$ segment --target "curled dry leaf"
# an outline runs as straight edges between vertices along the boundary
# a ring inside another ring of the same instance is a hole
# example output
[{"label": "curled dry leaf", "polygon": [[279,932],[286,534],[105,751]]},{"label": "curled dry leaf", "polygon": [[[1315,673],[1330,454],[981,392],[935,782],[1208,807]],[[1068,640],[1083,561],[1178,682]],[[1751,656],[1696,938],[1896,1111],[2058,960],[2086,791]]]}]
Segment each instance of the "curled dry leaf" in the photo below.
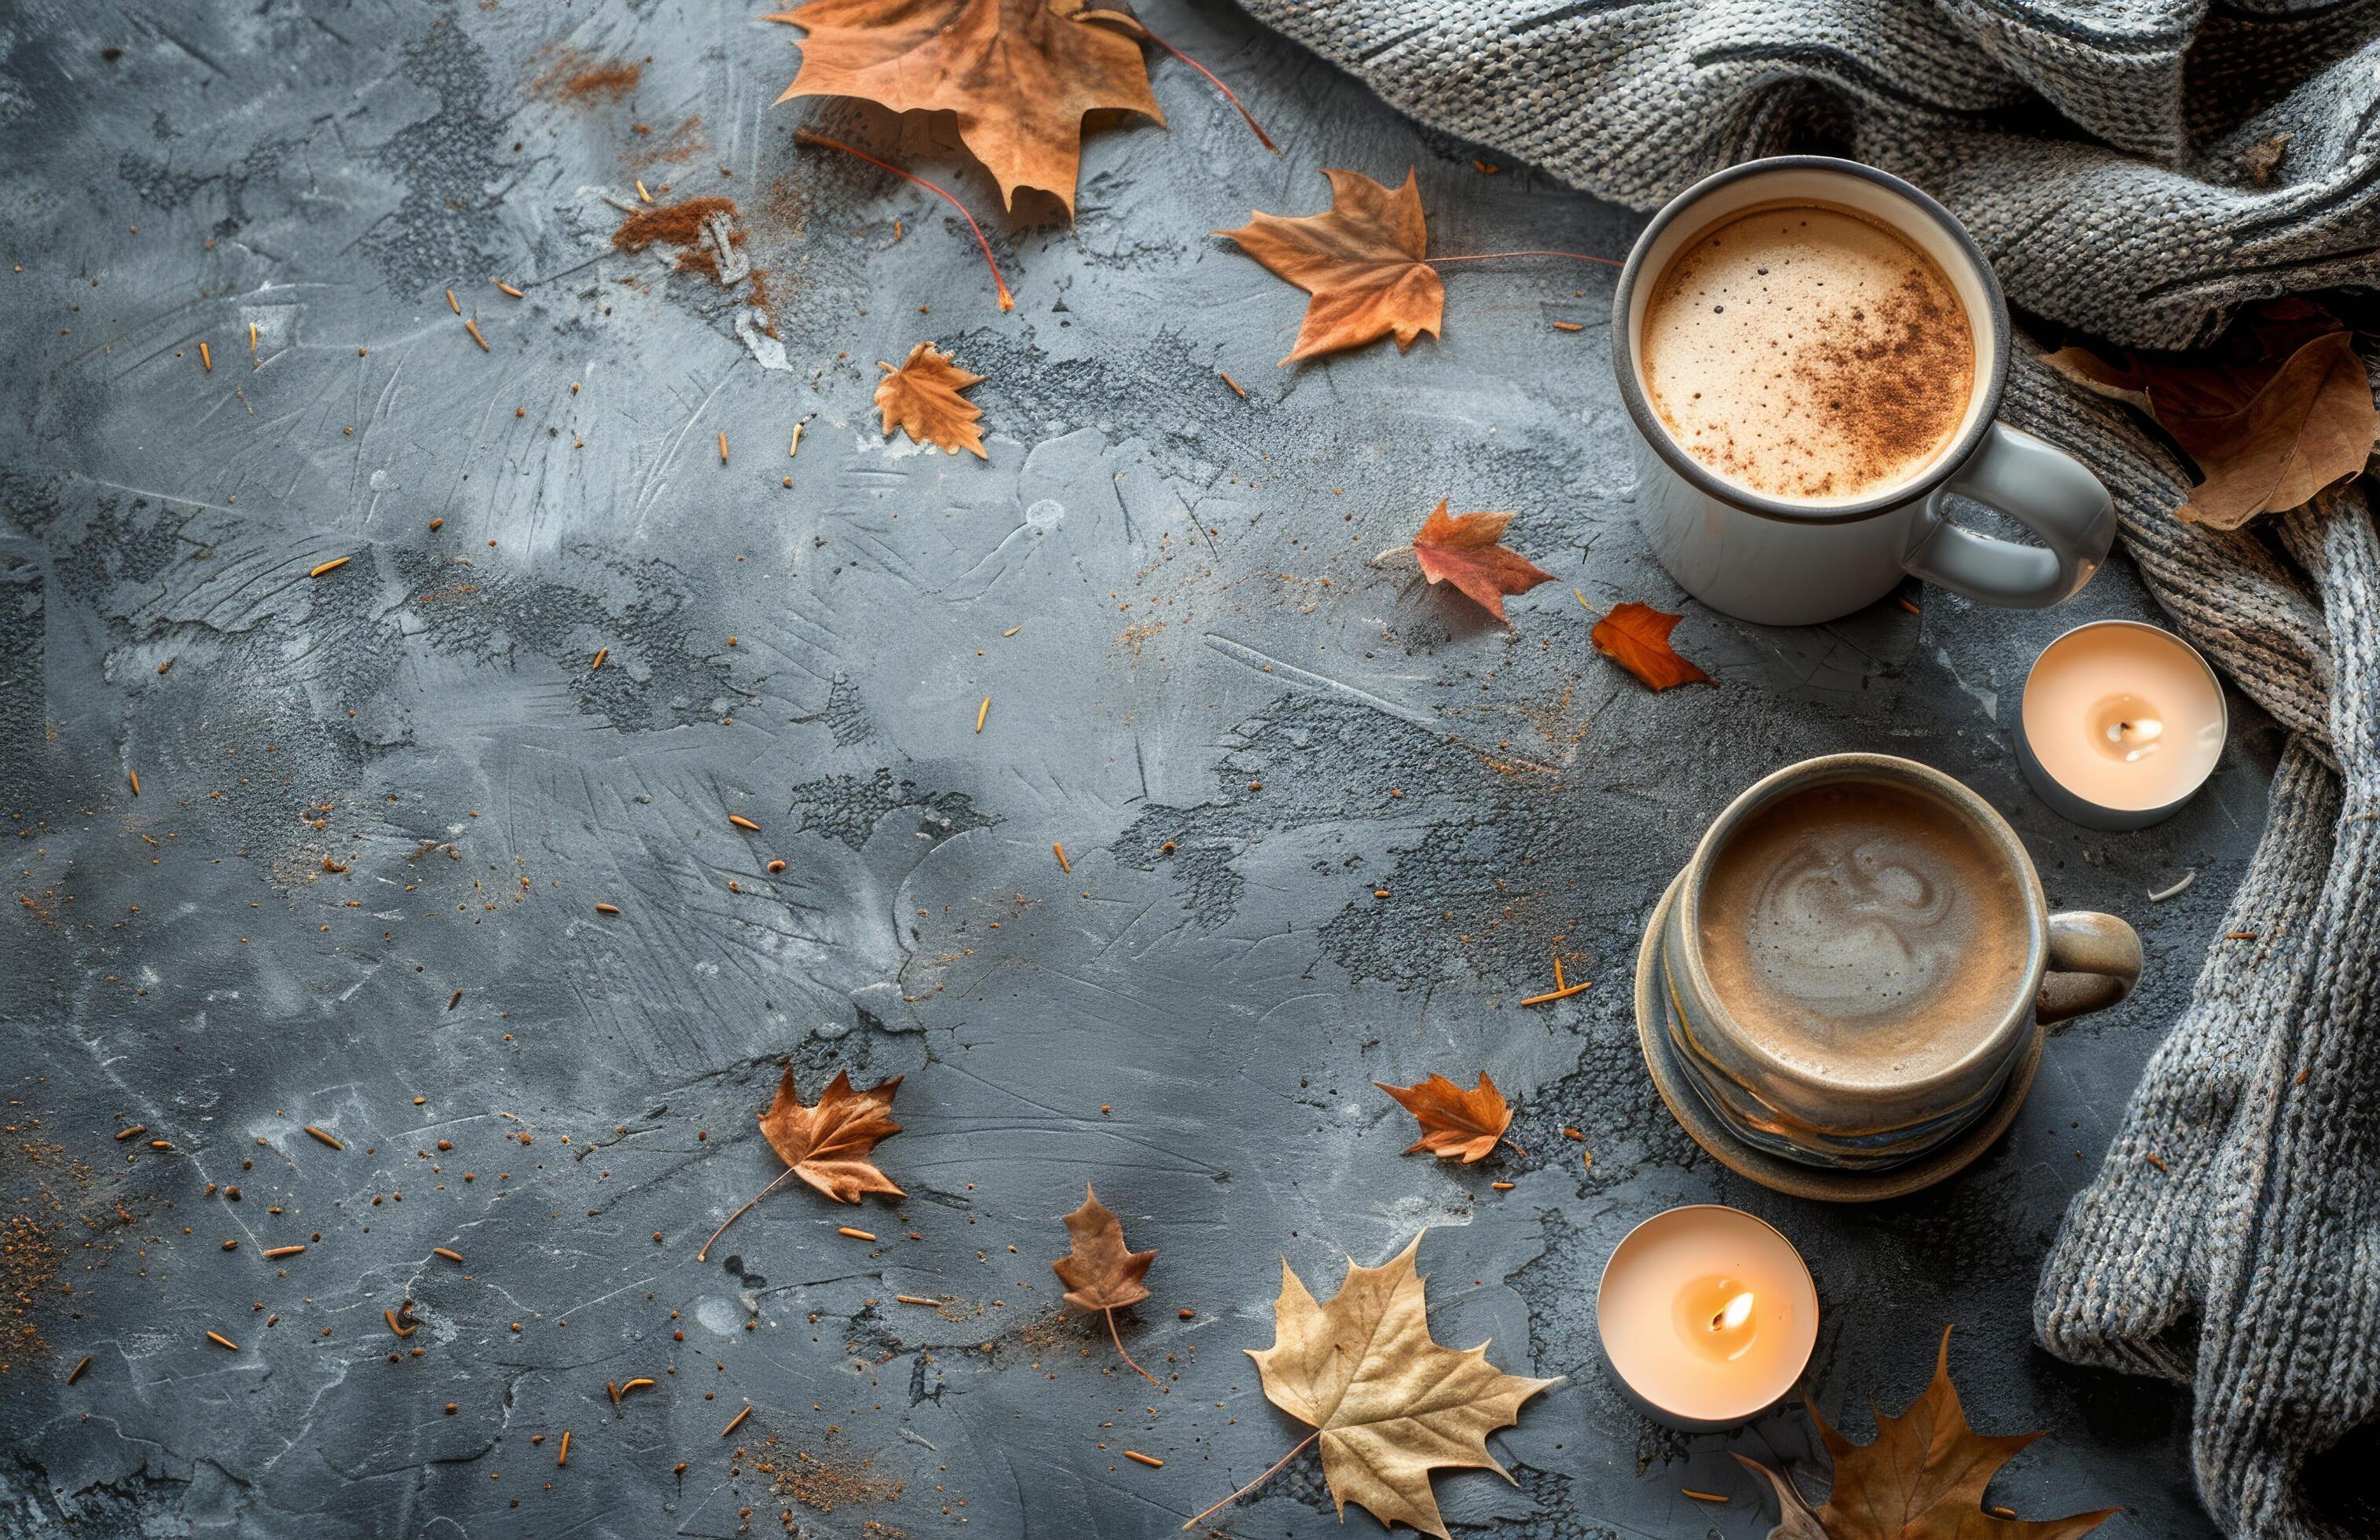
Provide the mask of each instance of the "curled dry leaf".
[{"label": "curled dry leaf", "polygon": [[897,427],[920,444],[932,444],[954,455],[962,448],[988,460],[978,424],[981,409],[958,394],[984,378],[957,368],[952,357],[936,349],[931,343],[919,343],[898,369],[880,359],[879,368],[889,371],[879,382],[873,397],[880,411],[883,436],[889,438]]},{"label": "curled dry leaf", "polygon": [[1274,1346],[1252,1352],[1269,1400],[1315,1430],[1306,1442],[1319,1441],[1324,1476],[1341,1512],[1354,1500],[1389,1526],[1400,1523],[1445,1540],[1449,1534],[1431,1489],[1429,1473],[1436,1468],[1488,1468],[1511,1477],[1485,1447],[1487,1435],[1514,1424],[1524,1401],[1559,1381],[1510,1376],[1486,1362],[1487,1343],[1463,1352],[1439,1346],[1429,1336],[1423,1279],[1416,1271],[1419,1237],[1380,1268],[1349,1266],[1341,1290],[1329,1303],[1317,1303],[1284,1258]]},{"label": "curled dry leaf", "polygon": [[865,1092],[854,1091],[846,1071],[839,1071],[814,1107],[801,1104],[788,1065],[771,1105],[759,1121],[764,1136],[794,1174],[821,1193],[840,1202],[857,1203],[865,1193],[905,1195],[869,1158],[874,1143],[901,1130],[888,1114],[903,1077],[896,1076]]},{"label": "curled dry leaf", "polygon": [[1148,1299],[1150,1291],[1142,1280],[1157,1255],[1156,1249],[1135,1254],[1127,1249],[1119,1219],[1099,1201],[1088,1182],[1085,1204],[1063,1219],[1072,1240],[1070,1255],[1050,1264],[1066,1287],[1063,1301],[1083,1309],[1102,1312],[1123,1362],[1154,1384],[1161,1383],[1134,1361],[1123,1348],[1112,1312]]},{"label": "curled dry leaf", "polygon": [[1618,604],[1595,623],[1590,634],[1594,649],[1615,661],[1655,692],[1688,683],[1710,682],[1707,673],[1677,655],[1668,638],[1682,616],[1660,612],[1640,602],[1629,601]]},{"label": "curled dry leaf", "polygon": [[1502,601],[1504,596],[1522,594],[1553,577],[1500,542],[1514,514],[1482,512],[1451,515],[1443,499],[1414,539],[1413,550],[1424,576],[1433,585],[1445,581],[1509,625]]},{"label": "curled dry leaf", "polygon": [[1416,1117],[1422,1135],[1403,1154],[1426,1150],[1439,1157],[1472,1164],[1485,1158],[1501,1140],[1513,1117],[1509,1105],[1485,1072],[1480,1073],[1476,1087],[1467,1090],[1437,1073],[1413,1086],[1401,1087],[1376,1082],[1376,1085]]},{"label": "curled dry leaf", "polygon": [[1445,296],[1439,275],[1425,261],[1427,231],[1414,171],[1401,188],[1392,188],[1350,170],[1325,170],[1333,192],[1333,207],[1324,214],[1289,217],[1256,212],[1245,227],[1217,233],[1233,240],[1268,269],[1312,295],[1295,346],[1281,364],[1361,345],[1392,333],[1402,350],[1423,333],[1439,336]]},{"label": "curled dry leaf", "polygon": [[1981,1508],[1985,1490],[1995,1473],[2042,1435],[1983,1436],[1972,1430],[1948,1373],[1949,1328],[1945,1328],[1933,1379],[1916,1401],[1897,1417],[1876,1413],[1879,1437],[1865,1446],[1851,1444],[1811,1406],[1808,1411],[1834,1463],[1833,1484],[1826,1504],[1814,1512],[1789,1481],[1769,1467],[1740,1454],[1736,1458],[1766,1479],[1779,1500],[1783,1518],[1770,1540],[2077,1540],[2119,1510],[2111,1509],[2054,1520],[2005,1519]]},{"label": "curled dry leaf", "polygon": [[805,30],[800,68],[778,101],[822,94],[869,100],[893,111],[950,111],[962,141],[992,175],[1011,210],[1019,187],[1046,189],[1073,213],[1085,114],[1103,108],[1138,112],[1163,123],[1138,43],[1111,25],[1101,25],[1080,0],[815,0],[768,18]]},{"label": "curled dry leaf", "polygon": [[2072,346],[2046,356],[2049,366],[2089,389],[2147,412],[2195,462],[2204,479],[2179,512],[2180,517],[2228,530],[2261,513],[2293,508],[2365,467],[2380,430],[2368,373],[2349,333],[2329,313],[2303,300],[2281,300],[2253,311],[2212,351],[2199,355],[2128,355],[2120,365]]}]

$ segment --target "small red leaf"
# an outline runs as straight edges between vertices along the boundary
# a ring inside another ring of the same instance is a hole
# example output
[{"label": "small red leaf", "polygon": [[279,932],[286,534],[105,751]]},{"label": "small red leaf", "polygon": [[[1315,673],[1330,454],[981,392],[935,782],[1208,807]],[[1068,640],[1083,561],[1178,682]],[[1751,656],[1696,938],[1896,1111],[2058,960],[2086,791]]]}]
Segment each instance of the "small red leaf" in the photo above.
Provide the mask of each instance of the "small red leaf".
[{"label": "small red leaf", "polygon": [[1679,685],[1711,681],[1706,673],[1673,651],[1668,638],[1682,616],[1660,612],[1640,602],[1629,601],[1615,605],[1591,629],[1591,642],[1597,650],[1611,658],[1655,692]]},{"label": "small red leaf", "polygon": [[1429,584],[1446,582],[1508,624],[1501,600],[1554,579],[1551,576],[1499,542],[1514,515],[1508,513],[1469,513],[1451,516],[1443,499],[1413,540],[1414,550],[1421,570]]}]

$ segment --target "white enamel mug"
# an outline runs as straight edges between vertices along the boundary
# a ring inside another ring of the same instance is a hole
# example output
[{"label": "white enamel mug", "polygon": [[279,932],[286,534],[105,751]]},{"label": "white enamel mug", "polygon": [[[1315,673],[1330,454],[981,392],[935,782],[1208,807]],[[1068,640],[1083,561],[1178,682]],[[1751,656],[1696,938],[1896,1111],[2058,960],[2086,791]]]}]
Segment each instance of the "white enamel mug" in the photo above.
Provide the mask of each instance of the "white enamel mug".
[{"label": "white enamel mug", "polygon": [[[2058,603],[2087,583],[2110,551],[2116,526],[2109,494],[2087,467],[2041,440],[1996,421],[2012,346],[2006,302],[1995,274],[1973,239],[1940,204],[1906,182],[1864,164],[1821,156],[1760,159],[1723,170],[1689,188],[1657,213],[1637,239],[1620,277],[1613,305],[1612,351],[1620,393],[1634,425],[1640,517],[1658,558],[1681,586],[1709,607],[1757,624],[1812,624],[1855,612],[1889,593],[1907,573],[1995,606],[2042,608]],[[1638,342],[1655,283],[1679,249],[1732,213],[1779,201],[1816,201],[1852,210],[1888,227],[1931,257],[1952,285],[1972,326],[1975,386],[1954,442],[1923,472],[1864,501],[1797,501],[1772,497],[1729,479],[1696,459],[1672,439],[1646,396]],[[1952,523],[1944,504],[1955,493],[1991,507],[2026,526],[2043,543],[2027,545],[1978,534]]]}]

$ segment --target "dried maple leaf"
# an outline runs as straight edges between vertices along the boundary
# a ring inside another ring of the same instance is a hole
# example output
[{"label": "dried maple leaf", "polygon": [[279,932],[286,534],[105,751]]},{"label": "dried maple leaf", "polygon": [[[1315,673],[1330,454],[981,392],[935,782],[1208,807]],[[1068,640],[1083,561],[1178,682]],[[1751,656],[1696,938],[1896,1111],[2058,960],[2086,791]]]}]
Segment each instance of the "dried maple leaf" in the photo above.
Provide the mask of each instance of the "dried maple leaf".
[{"label": "dried maple leaf", "polygon": [[1087,1182],[1086,1203],[1063,1219],[1072,1240],[1070,1255],[1050,1264],[1066,1287],[1063,1301],[1080,1308],[1102,1312],[1123,1361],[1154,1384],[1160,1383],[1134,1361],[1123,1348],[1112,1313],[1148,1298],[1150,1292],[1142,1280],[1157,1254],[1154,1249],[1135,1254],[1127,1249],[1119,1219],[1097,1199],[1095,1192]]},{"label": "dried maple leaf", "polygon": [[2364,467],[2380,430],[2368,375],[2349,332],[2330,314],[2303,300],[2282,300],[2252,311],[2216,349],[2202,355],[2130,355],[2118,365],[2073,346],[2047,356],[2045,362],[2087,388],[2146,411],[2195,462],[2204,478],[2178,514],[2185,519],[2231,530],[2262,512],[2291,509]]},{"label": "dried maple leaf", "polygon": [[[1291,1455],[1319,1440],[1324,1477],[1343,1518],[1345,1503],[1354,1500],[1388,1526],[1401,1522],[1444,1540],[1449,1536],[1431,1489],[1429,1473],[1436,1468],[1488,1468],[1511,1477],[1485,1447],[1487,1435],[1516,1423],[1521,1403],[1559,1380],[1510,1376],[1486,1363],[1487,1343],[1463,1352],[1436,1344],[1429,1334],[1423,1280],[1416,1271],[1418,1234],[1403,1252],[1380,1268],[1349,1266],[1342,1288],[1328,1304],[1318,1303],[1283,1259],[1273,1347],[1252,1352],[1269,1400],[1315,1430]],[[1210,1509],[1184,1523],[1188,1530],[1216,1510]]]},{"label": "dried maple leaf", "polygon": [[1514,514],[1481,512],[1450,515],[1448,501],[1442,500],[1413,540],[1412,552],[1426,579],[1433,585],[1445,581],[1489,612],[1498,621],[1509,624],[1501,602],[1505,596],[1522,594],[1553,577],[1500,542]]},{"label": "dried maple leaf", "polygon": [[724,1221],[698,1253],[697,1261],[705,1260],[709,1247],[725,1229],[789,1177],[797,1177],[836,1202],[858,1203],[865,1193],[906,1195],[868,1158],[876,1142],[901,1130],[888,1113],[903,1077],[897,1076],[864,1092],[853,1090],[847,1073],[840,1070],[814,1107],[800,1104],[789,1064],[769,1109],[759,1116],[759,1128],[771,1147],[786,1162],[787,1170]]},{"label": "dried maple leaf", "polygon": [[1073,215],[1085,114],[1099,109],[1128,109],[1163,122],[1137,42],[1089,17],[1083,0],[815,0],[768,18],[806,30],[800,68],[778,101],[814,95],[852,96],[872,101],[894,111],[953,112],[961,141],[990,170],[1012,211],[1017,188],[1036,188],[1053,193]]},{"label": "dried maple leaf", "polygon": [[2002,1518],[1981,1508],[1985,1489],[1998,1469],[2043,1435],[1981,1436],[1970,1427],[1947,1371],[1949,1328],[1945,1328],[1934,1377],[1917,1401],[1897,1417],[1876,1413],[1879,1436],[1866,1446],[1853,1445],[1824,1421],[1812,1404],[1808,1411],[1834,1463],[1833,1484],[1825,1506],[1814,1511],[1779,1472],[1740,1454],[1736,1458],[1768,1482],[1781,1504],[1782,1519],[1770,1540],[2075,1540],[2121,1510],[2110,1509],[2046,1522]]},{"label": "dried maple leaf", "polygon": [[1682,616],[1660,612],[1640,602],[1629,601],[1614,605],[1591,629],[1590,639],[1597,651],[1613,659],[1655,692],[1688,683],[1711,682],[1703,670],[1675,654],[1668,638]]},{"label": "dried maple leaf", "polygon": [[929,443],[953,454],[964,448],[988,460],[978,424],[981,409],[957,394],[983,379],[956,367],[951,356],[938,351],[931,343],[919,343],[898,369],[880,359],[878,367],[889,372],[879,382],[873,397],[881,413],[883,437],[890,437],[897,426],[921,445]]},{"label": "dried maple leaf", "polygon": [[1407,1088],[1374,1083],[1418,1120],[1422,1136],[1402,1153],[1427,1150],[1439,1158],[1475,1163],[1486,1158],[1502,1139],[1513,1113],[1485,1071],[1480,1073],[1476,1087],[1467,1091],[1437,1073]]},{"label": "dried maple leaf", "polygon": [[1295,346],[1283,363],[1362,345],[1393,333],[1402,350],[1424,332],[1439,336],[1445,295],[1439,275],[1426,261],[1426,225],[1414,171],[1401,188],[1392,188],[1350,170],[1325,170],[1333,192],[1333,207],[1325,214],[1289,217],[1255,212],[1246,226],[1216,233],[1233,240],[1268,269],[1312,295]]}]

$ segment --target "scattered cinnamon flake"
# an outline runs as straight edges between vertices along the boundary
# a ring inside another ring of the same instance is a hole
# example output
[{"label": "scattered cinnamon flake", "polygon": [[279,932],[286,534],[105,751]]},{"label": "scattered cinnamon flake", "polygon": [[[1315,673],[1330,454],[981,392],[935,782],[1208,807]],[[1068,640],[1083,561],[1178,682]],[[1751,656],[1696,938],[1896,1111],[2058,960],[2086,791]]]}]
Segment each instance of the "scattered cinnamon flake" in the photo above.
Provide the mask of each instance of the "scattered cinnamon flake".
[{"label": "scattered cinnamon flake", "polygon": [[975,733],[980,734],[987,720],[990,698],[988,695],[983,699],[980,705],[975,725]]},{"label": "scattered cinnamon flake", "polygon": [[199,346],[204,370],[211,372],[212,369],[211,350],[208,344],[204,341],[200,341]]},{"label": "scattered cinnamon flake", "polygon": [[523,291],[504,281],[494,281],[494,285],[501,291],[512,297],[518,298],[524,297]]},{"label": "scattered cinnamon flake", "polygon": [[621,1394],[620,1387],[614,1382],[606,1382],[607,1394],[614,1406],[618,1405]]},{"label": "scattered cinnamon flake", "polygon": [[1510,1182],[1502,1181],[1497,1181],[1490,1183],[1492,1189],[1499,1191],[1509,1191],[1513,1189],[1515,1184]]},{"label": "scattered cinnamon flake", "polygon": [[252,358],[256,357],[258,350],[258,328],[254,322],[249,322],[248,328],[249,341]]},{"label": "scattered cinnamon flake", "polygon": [[649,1376],[638,1376],[624,1382],[620,1387],[619,1395],[623,1398],[638,1389],[653,1388],[656,1384],[655,1380]]},{"label": "scattered cinnamon flake", "polygon": [[2154,1166],[2161,1171],[2169,1171],[2167,1164],[2159,1156],[2153,1152],[2144,1152],[2144,1158],[2146,1161]]},{"label": "scattered cinnamon flake", "polygon": [[1218,370],[1220,379],[1243,400],[1246,399],[1246,391],[1227,372]]},{"label": "scattered cinnamon flake", "polygon": [[1003,637],[1014,637],[1022,628],[1021,624],[1010,627],[1002,634]]},{"label": "scattered cinnamon flake", "polygon": [[1579,322],[1556,321],[1550,323],[1553,329],[1560,331],[1574,333],[1581,332],[1585,329],[1584,324]]},{"label": "scattered cinnamon flake", "polygon": [[598,902],[593,906],[596,913],[603,915],[616,916],[621,913],[619,907],[612,903]]},{"label": "scattered cinnamon flake", "polygon": [[158,664],[156,672],[159,675],[164,675],[169,671],[173,661],[168,660]]},{"label": "scattered cinnamon flake", "polygon": [[65,1378],[64,1383],[71,1387],[84,1373],[91,1362],[91,1356],[86,1355],[79,1362]]},{"label": "scattered cinnamon flake", "polygon": [[896,1294],[894,1297],[897,1303],[939,1308],[941,1302],[938,1300],[905,1294]]},{"label": "scattered cinnamon flake", "polygon": [[222,1334],[212,1330],[209,1330],[204,1334],[209,1340],[229,1351],[239,1351],[237,1343]]},{"label": "scattered cinnamon flake", "polygon": [[1132,1449],[1125,1449],[1123,1452],[1126,1458],[1151,1468],[1162,1468],[1165,1463],[1163,1460],[1149,1456]]},{"label": "scattered cinnamon flake", "polygon": [[448,1013],[455,1010],[462,999],[465,993],[463,989],[458,988],[452,992],[448,1005],[445,1009]]},{"label": "scattered cinnamon flake", "polygon": [[1053,842],[1052,848],[1062,873],[1071,873],[1071,866],[1060,842]]},{"label": "scattered cinnamon flake", "polygon": [[2002,1506],[1996,1505],[1988,1510],[1993,1515],[2013,1521],[2017,1516],[2014,1510]]},{"label": "scattered cinnamon flake", "polygon": [[740,815],[731,814],[728,821],[735,827],[756,833],[760,832],[760,826],[752,820]]},{"label": "scattered cinnamon flake", "polygon": [[309,1134],[335,1150],[343,1150],[346,1146],[337,1137],[314,1125],[303,1125],[303,1132]]},{"label": "scattered cinnamon flake", "polygon": [[722,1438],[732,1435],[750,1415],[752,1408],[748,1401],[722,1430],[721,1435]]},{"label": "scattered cinnamon flake", "polygon": [[492,350],[472,319],[466,318],[463,324],[475,342],[480,346],[483,352]]},{"label": "scattered cinnamon flake", "polygon": [[146,1131],[146,1124],[134,1124],[118,1132],[115,1136],[117,1142],[123,1142],[138,1135]]},{"label": "scattered cinnamon flake", "polygon": [[721,462],[723,466],[727,464],[729,459],[729,449],[727,437],[722,430],[718,434],[718,444]]},{"label": "scattered cinnamon flake", "polygon": [[1681,1488],[1682,1495],[1693,1500],[1724,1505],[1731,1500],[1727,1496],[1704,1492],[1692,1489]]},{"label": "scattered cinnamon flake", "polygon": [[1562,1135],[1575,1141],[1584,1141],[1585,1136],[1583,1133],[1575,1128],[1565,1125],[1560,1130]]},{"label": "scattered cinnamon flake", "polygon": [[558,1448],[557,1467],[566,1465],[572,1436],[571,1430],[565,1429],[562,1434]]},{"label": "scattered cinnamon flake", "polygon": [[341,556],[317,565],[309,572],[309,577],[319,577],[346,564],[352,560],[352,556]]},{"label": "scattered cinnamon flake", "polygon": [[1913,614],[1923,614],[1920,607],[1904,596],[1899,599],[1900,605],[1908,612]]},{"label": "scattered cinnamon flake", "polygon": [[654,200],[639,177],[635,183],[640,200],[647,204],[651,204]]},{"label": "scattered cinnamon flake", "polygon": [[443,1246],[432,1247],[434,1255],[454,1262],[459,1264],[463,1261],[463,1257],[458,1252]]},{"label": "scattered cinnamon flake", "polygon": [[458,301],[453,290],[449,288],[444,291],[452,311],[459,316],[461,312]]},{"label": "scattered cinnamon flake", "polygon": [[1519,1003],[1524,1006],[1533,1006],[1556,1000],[1579,993],[1591,987],[1591,981],[1585,981],[1522,1000]]},{"label": "scattered cinnamon flake", "polygon": [[2237,940],[2255,940],[2259,938],[2259,932],[2252,930],[2235,930],[2227,932],[2224,939]]},{"label": "scattered cinnamon flake", "polygon": [[261,1255],[269,1259],[282,1257],[304,1253],[308,1249],[306,1244],[298,1243],[265,1249]]},{"label": "scattered cinnamon flake", "polygon": [[608,646],[599,648],[593,657],[590,666],[590,672],[601,669],[608,656]]},{"label": "scattered cinnamon flake", "polygon": [[393,1334],[401,1339],[409,1337],[419,1329],[419,1323],[408,1320],[401,1320],[396,1309],[383,1309],[384,1319]]},{"label": "scattered cinnamon flake", "polygon": [[2311,1072],[2310,1065],[2300,1070],[2293,1080],[2292,1085],[2302,1085],[2309,1078]]},{"label": "scattered cinnamon flake", "polygon": [[847,1237],[858,1239],[868,1242],[875,1242],[878,1238],[874,1233],[850,1226],[838,1226],[838,1233]]},{"label": "scattered cinnamon flake", "polygon": [[140,794],[140,786],[137,770],[132,770],[128,771],[131,794],[137,798]]}]

